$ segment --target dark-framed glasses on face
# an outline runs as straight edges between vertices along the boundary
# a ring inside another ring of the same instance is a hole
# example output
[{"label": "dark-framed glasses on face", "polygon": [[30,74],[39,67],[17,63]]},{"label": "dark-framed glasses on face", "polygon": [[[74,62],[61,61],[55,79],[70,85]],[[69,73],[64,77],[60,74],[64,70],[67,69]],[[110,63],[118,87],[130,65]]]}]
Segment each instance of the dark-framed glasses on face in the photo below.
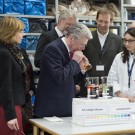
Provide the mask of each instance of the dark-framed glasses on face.
[{"label": "dark-framed glasses on face", "polygon": [[122,38],[123,44],[127,44],[125,43],[131,44],[135,43],[135,40],[131,39],[127,39],[123,38],[123,40]]},{"label": "dark-framed glasses on face", "polygon": [[85,48],[87,45],[88,44],[84,43],[78,41],[79,45],[81,48]]}]

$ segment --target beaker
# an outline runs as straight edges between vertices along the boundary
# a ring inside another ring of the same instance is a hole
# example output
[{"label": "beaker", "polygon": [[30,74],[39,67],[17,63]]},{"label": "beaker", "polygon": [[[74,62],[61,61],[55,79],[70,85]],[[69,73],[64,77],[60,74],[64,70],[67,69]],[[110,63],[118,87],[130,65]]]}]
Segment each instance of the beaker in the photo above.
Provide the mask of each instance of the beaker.
[{"label": "beaker", "polygon": [[87,82],[87,97],[90,98],[97,98],[98,97],[99,89],[99,78],[97,77],[88,77],[86,78]]}]

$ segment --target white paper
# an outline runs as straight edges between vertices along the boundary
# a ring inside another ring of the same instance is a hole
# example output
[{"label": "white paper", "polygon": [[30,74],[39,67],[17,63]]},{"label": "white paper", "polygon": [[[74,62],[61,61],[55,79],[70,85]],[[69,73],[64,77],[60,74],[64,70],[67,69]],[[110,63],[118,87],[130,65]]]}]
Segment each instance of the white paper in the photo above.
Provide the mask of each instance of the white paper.
[{"label": "white paper", "polygon": [[50,122],[63,122],[63,119],[59,118],[55,116],[51,117],[44,117],[42,118]]}]

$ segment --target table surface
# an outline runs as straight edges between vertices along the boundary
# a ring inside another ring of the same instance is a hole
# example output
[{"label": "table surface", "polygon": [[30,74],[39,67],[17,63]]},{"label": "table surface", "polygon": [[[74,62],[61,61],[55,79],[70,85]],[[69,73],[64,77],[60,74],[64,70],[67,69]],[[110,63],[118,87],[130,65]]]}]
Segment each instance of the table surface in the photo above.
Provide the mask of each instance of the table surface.
[{"label": "table surface", "polygon": [[63,122],[50,122],[46,120],[42,119],[30,119],[30,122],[35,126],[45,131],[54,135],[111,135],[125,133],[135,133],[135,120],[131,121],[127,123],[121,124],[106,125],[90,126],[86,127],[77,125],[72,123],[72,117],[63,117]]}]

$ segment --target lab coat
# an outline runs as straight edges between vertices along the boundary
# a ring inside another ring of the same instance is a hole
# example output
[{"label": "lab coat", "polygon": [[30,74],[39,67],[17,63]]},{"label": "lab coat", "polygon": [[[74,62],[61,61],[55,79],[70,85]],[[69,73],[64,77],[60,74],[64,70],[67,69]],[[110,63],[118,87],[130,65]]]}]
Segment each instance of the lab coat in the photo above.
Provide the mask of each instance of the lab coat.
[{"label": "lab coat", "polygon": [[[130,88],[128,88],[128,69],[127,62],[125,63],[122,62],[122,55],[121,57],[122,52],[118,53],[120,54],[117,54],[113,62],[109,72],[108,77],[111,81],[112,79],[113,89],[114,94],[117,91],[121,91],[126,95],[131,96],[135,96],[135,63],[132,70],[132,71],[130,83]],[[129,61],[130,69],[135,56],[130,54],[129,59]]]}]

